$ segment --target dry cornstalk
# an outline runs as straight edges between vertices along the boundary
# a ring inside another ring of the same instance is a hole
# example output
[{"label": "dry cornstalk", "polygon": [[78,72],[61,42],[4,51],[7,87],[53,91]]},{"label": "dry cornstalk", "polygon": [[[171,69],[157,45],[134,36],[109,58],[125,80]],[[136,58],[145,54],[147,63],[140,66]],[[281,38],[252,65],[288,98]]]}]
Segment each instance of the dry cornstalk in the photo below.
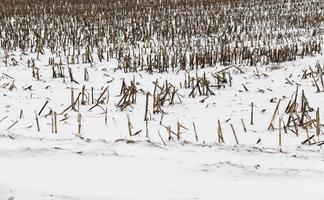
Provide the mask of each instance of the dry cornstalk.
[{"label": "dry cornstalk", "polygon": [[158,134],[161,140],[166,147],[166,144],[161,135],[159,130],[158,129]]},{"label": "dry cornstalk", "polygon": [[275,117],[279,109],[279,104],[280,106],[281,99],[279,99],[279,100],[274,111],[270,122],[267,130],[273,130],[274,128],[273,127],[273,123],[275,119]]},{"label": "dry cornstalk", "polygon": [[40,132],[40,129],[38,116],[35,110],[35,118],[38,132]]},{"label": "dry cornstalk", "polygon": [[6,129],[9,130],[18,123],[18,120],[17,120]]},{"label": "dry cornstalk", "polygon": [[235,130],[232,124],[230,123],[231,128],[235,139],[237,146],[239,143],[239,142],[235,132]]},{"label": "dry cornstalk", "polygon": [[254,109],[254,105],[252,101],[251,105],[251,109],[250,118],[250,124],[253,125],[253,119]]},{"label": "dry cornstalk", "polygon": [[23,109],[20,110],[19,119],[21,119],[23,118]]},{"label": "dry cornstalk", "polygon": [[78,123],[78,135],[81,135],[82,121],[82,117],[80,113],[78,113],[77,121]]},{"label": "dry cornstalk", "polygon": [[127,122],[128,126],[129,136],[132,136],[132,131],[131,128],[132,130],[132,125],[130,121],[130,117],[128,113],[127,115]]},{"label": "dry cornstalk", "polygon": [[218,126],[217,131],[218,139],[218,143],[225,143],[223,137],[223,135],[221,125],[219,119],[218,120]]},{"label": "dry cornstalk", "polygon": [[148,126],[148,120],[145,121],[146,137],[149,141],[150,140]]},{"label": "dry cornstalk", "polygon": [[150,93],[148,92],[146,93],[146,97],[145,112],[144,121],[147,121],[148,119],[148,111],[149,97]]},{"label": "dry cornstalk", "polygon": [[241,123],[243,127],[244,132],[247,132],[247,130],[243,119],[241,117]]},{"label": "dry cornstalk", "polygon": [[38,111],[38,115],[39,117],[46,106],[49,102],[47,99],[46,101],[39,112]]},{"label": "dry cornstalk", "polygon": [[105,125],[109,124],[108,123],[108,113],[107,115],[108,111],[106,107],[105,112]]},{"label": "dry cornstalk", "polygon": [[279,151],[282,152],[282,140],[281,127],[282,129],[281,125],[282,121],[281,123],[281,118],[279,118],[279,142],[278,140],[279,146]]},{"label": "dry cornstalk", "polygon": [[198,136],[195,124],[195,122],[193,122],[193,126],[195,137],[196,142],[198,142]]},{"label": "dry cornstalk", "polygon": [[319,142],[320,128],[320,113],[319,108],[317,108],[316,115],[316,135],[318,139]]}]

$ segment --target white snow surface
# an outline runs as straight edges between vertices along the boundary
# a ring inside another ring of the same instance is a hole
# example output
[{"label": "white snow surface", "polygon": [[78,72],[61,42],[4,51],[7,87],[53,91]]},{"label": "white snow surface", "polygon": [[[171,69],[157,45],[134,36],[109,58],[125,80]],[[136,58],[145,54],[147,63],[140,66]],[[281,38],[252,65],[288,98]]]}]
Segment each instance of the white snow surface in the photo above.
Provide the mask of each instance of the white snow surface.
[{"label": "white snow surface", "polygon": [[1,143],[1,151],[0,155],[1,167],[0,175],[1,179],[0,192],[0,199],[7,199],[11,197],[18,199],[260,199],[323,199],[322,187],[324,179],[323,160],[323,150],[297,148],[292,151],[280,153],[274,148],[217,145],[171,144],[164,146],[147,142],[139,142],[135,144],[127,144],[123,142],[111,143],[102,141],[86,142],[75,139],[67,141],[51,140],[40,140],[21,138],[16,141],[2,138]]},{"label": "white snow surface", "polygon": [[[290,132],[282,134],[282,153],[278,149],[278,130],[269,132],[267,128],[278,99],[283,99],[278,114],[285,119],[284,109],[298,84],[305,92],[311,106],[324,111],[324,93],[317,93],[310,79],[301,79],[302,70],[319,63],[323,64],[324,57],[321,55],[292,62],[280,64],[276,69],[270,70],[270,66],[242,67],[244,74],[236,73],[233,77],[233,86],[214,91],[216,95],[206,99],[204,103],[199,102],[203,97],[189,98],[190,89],[180,89],[179,93],[183,96],[182,101],[174,105],[163,107],[167,114],[163,117],[163,125],[168,126],[175,130],[178,121],[189,130],[182,130],[181,140],[168,141],[167,129],[159,124],[161,115],[152,115],[149,124],[149,142],[145,135],[144,109],[145,105],[145,94],[139,94],[136,104],[122,112],[116,108],[121,82],[124,77],[127,83],[135,77],[139,87],[145,91],[153,91],[153,81],[159,79],[161,83],[166,80],[179,87],[179,82],[184,80],[185,72],[150,75],[144,72],[126,74],[120,71],[115,71],[116,61],[101,63],[73,65],[72,69],[75,77],[80,84],[63,83],[61,79],[51,79],[51,67],[46,65],[47,59],[46,54],[35,64],[40,67],[41,81],[31,77],[31,69],[26,66],[27,57],[17,58],[19,65],[7,67],[0,65],[0,85],[13,82],[7,75],[14,77],[16,89],[0,88],[0,199],[67,199],[248,199],[267,199],[272,200],[301,199],[324,200],[322,189],[324,182],[324,152],[321,146],[300,145],[307,138],[305,130],[301,129],[298,136]],[[108,124],[105,125],[103,111],[99,108],[89,111],[90,105],[83,105],[79,108],[82,115],[82,125],[81,136],[77,135],[77,112],[69,112],[69,119],[61,122],[64,116],[58,115],[58,134],[51,133],[51,116],[45,116],[51,109],[59,113],[70,105],[70,86],[79,92],[84,84],[87,90],[94,86],[96,98],[100,95],[105,86],[109,86],[110,100],[106,106],[108,110]],[[126,112],[128,113],[135,131],[142,130],[141,134],[134,136],[128,136]],[[35,112],[39,111],[46,100],[50,101],[39,118],[41,132],[36,131]],[[217,144],[217,119],[221,121],[225,144]],[[224,67],[219,66],[196,71],[199,75],[219,71]],[[251,101],[255,106],[254,125],[249,124]],[[85,66],[89,71],[90,79],[87,83],[81,79]],[[229,123],[233,123],[240,144],[236,145]],[[196,125],[199,141],[195,141],[192,125],[194,121]],[[269,76],[259,78],[254,75],[257,68],[260,73],[265,73]],[[243,131],[240,119],[245,119],[247,133]],[[286,84],[285,77],[293,81],[293,85]],[[32,91],[24,90],[28,85],[32,85]],[[19,119],[20,110],[23,110],[23,118]],[[244,91],[242,83],[250,90]],[[313,135],[315,130],[311,129],[308,134]],[[275,98],[274,104],[269,102],[271,98]],[[159,136],[158,130],[163,138],[164,144]],[[276,117],[275,126],[279,123]],[[318,140],[323,140],[323,134]]]}]

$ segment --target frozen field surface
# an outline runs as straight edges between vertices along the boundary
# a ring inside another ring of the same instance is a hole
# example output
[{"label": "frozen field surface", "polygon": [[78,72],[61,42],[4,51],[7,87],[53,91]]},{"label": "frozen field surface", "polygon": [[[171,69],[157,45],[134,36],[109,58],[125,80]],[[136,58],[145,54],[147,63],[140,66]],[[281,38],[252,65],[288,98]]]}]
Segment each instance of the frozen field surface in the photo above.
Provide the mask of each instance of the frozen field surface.
[{"label": "frozen field surface", "polygon": [[291,151],[280,153],[273,148],[235,146],[201,145],[188,144],[182,145],[170,144],[166,146],[145,141],[129,144],[124,141],[112,143],[101,141],[86,142],[77,138],[65,141],[53,140],[43,140],[20,138],[16,140],[2,137],[0,141],[1,148],[0,155],[1,178],[0,191],[0,199],[140,199],[270,199],[284,200],[289,199],[323,199],[324,195],[322,189],[324,178],[323,158],[324,154],[323,150],[307,148],[297,148]]},{"label": "frozen field surface", "polygon": [[[189,89],[178,90],[183,97],[177,104],[165,107],[165,113],[161,123],[161,115],[152,115],[148,123],[148,136],[146,132],[144,119],[145,94],[138,95],[137,103],[127,110],[131,123],[131,131],[138,134],[130,136],[125,111],[121,112],[114,103],[104,105],[107,109],[107,123],[105,123],[105,112],[101,109],[88,110],[92,105],[81,105],[78,112],[82,114],[82,127],[78,133],[77,111],[69,112],[69,115],[58,114],[57,133],[53,133],[51,111],[55,109],[59,113],[67,107],[70,98],[69,85],[56,81],[36,82],[32,79],[29,84],[29,68],[22,66],[18,68],[0,68],[3,75],[2,83],[10,82],[8,76],[15,76],[15,90],[2,89],[0,152],[0,199],[239,199],[307,199],[324,199],[324,194],[321,190],[324,182],[324,154],[321,143],[323,135],[315,136],[316,129],[305,130],[300,128],[297,136],[294,127],[287,127],[287,133],[282,129],[281,147],[278,142],[279,133],[278,118],[286,121],[289,116],[284,111],[297,86],[285,83],[285,77],[295,81],[304,92],[311,106],[322,108],[324,100],[322,93],[317,93],[309,79],[302,79],[300,75],[307,65],[314,66],[318,62],[322,62],[322,55],[280,65],[270,72],[268,67],[258,67],[259,72],[266,72],[268,76],[261,78],[255,78],[255,68],[243,67],[244,73],[235,75],[231,89],[218,90],[214,96],[210,96],[203,102],[197,102],[206,97],[195,99],[187,97]],[[152,80],[163,79],[164,75],[124,74],[113,71],[114,61],[88,69],[90,74],[99,77],[91,79],[90,83],[94,85],[102,85],[106,80],[100,71],[105,66],[113,66],[105,70],[116,80],[110,83],[110,102],[117,102],[121,78],[138,79],[138,86],[146,90],[152,90]],[[279,99],[283,99],[273,122],[274,129],[269,131],[267,128]],[[217,120],[220,120],[224,142],[220,144],[217,132]],[[40,129],[38,132],[34,114],[43,108],[45,100],[49,102],[38,117]],[[171,73],[169,81],[175,84],[180,81],[178,75]],[[251,102],[254,103],[253,126],[250,122]],[[177,139],[178,122],[181,123],[181,139]],[[234,126],[239,145],[237,145],[230,124]],[[25,85],[33,84],[33,91],[24,90]],[[198,73],[218,71],[220,69],[205,69]],[[192,122],[195,122],[198,142],[195,138]],[[79,65],[74,72],[81,72],[83,66]],[[242,81],[250,91],[243,91]],[[103,89],[95,92],[96,97],[101,94]],[[44,68],[43,74],[49,73],[50,69]],[[82,87],[74,84],[76,92]],[[307,142],[302,144],[309,136],[314,136]],[[241,119],[245,120],[245,133]],[[315,116],[314,110],[310,115]],[[169,125],[172,132],[168,132]]]},{"label": "frozen field surface", "polygon": [[[258,67],[259,72],[265,72],[269,76],[262,78],[255,78],[255,68],[247,67],[242,69],[245,73],[235,75],[231,89],[218,90],[214,96],[210,96],[203,102],[199,102],[203,97],[197,99],[186,97],[191,89],[181,89],[182,100],[174,105],[166,106],[161,126],[161,114],[152,115],[148,123],[148,136],[144,120],[145,94],[138,95],[137,103],[127,110],[122,112],[116,107],[121,79],[138,79],[138,86],[146,90],[152,90],[152,80],[163,79],[163,75],[126,74],[114,72],[112,67],[105,70],[115,79],[109,84],[110,102],[116,102],[104,105],[107,109],[107,123],[105,123],[105,112],[98,108],[90,111],[91,105],[82,105],[79,109],[82,116],[82,127],[78,133],[77,111],[69,111],[69,115],[58,114],[57,134],[52,131],[51,110],[55,110],[59,113],[69,105],[70,89],[65,83],[56,81],[36,82],[30,79],[29,68],[22,66],[18,68],[0,68],[3,83],[10,82],[8,76],[15,76],[15,90],[2,89],[1,105],[0,168],[0,199],[163,199],[277,199],[324,199],[322,188],[324,181],[324,154],[321,143],[323,135],[315,136],[315,128],[307,130],[309,135],[300,127],[297,136],[294,127],[287,127],[287,133],[281,128],[282,136],[281,147],[278,142],[279,132],[278,121],[280,116],[285,122],[289,116],[284,111],[296,89],[296,85],[286,84],[285,77],[298,83],[300,91],[304,89],[310,105],[315,108],[323,108],[323,93],[317,93],[310,80],[301,78],[302,71],[322,60],[322,55],[280,65],[270,72],[268,67]],[[88,69],[93,78],[89,83],[95,85],[103,85],[107,80],[100,71],[105,66],[114,66],[114,61]],[[273,123],[274,129],[269,131],[267,129],[279,98],[281,102]],[[217,132],[217,120],[220,120],[224,142],[219,144]],[[48,103],[38,117],[40,129],[38,132],[34,112],[39,112],[48,99]],[[170,82],[179,83],[179,75],[169,73]],[[130,137],[126,112],[130,116],[132,134],[139,133]],[[250,122],[251,102],[254,103],[253,126]],[[237,146],[230,124],[234,126],[239,145]],[[177,139],[178,122],[181,123],[181,139]],[[32,92],[22,89],[30,84],[34,85]],[[205,69],[198,73],[218,71],[220,69]],[[195,138],[192,122],[195,122],[198,142]],[[75,67],[75,73],[81,72],[83,65]],[[171,140],[169,140],[168,126],[171,126]],[[94,95],[99,96],[103,90],[98,89]],[[309,136],[314,136],[310,141],[302,144]],[[244,130],[241,119],[245,120],[246,132]],[[242,82],[247,86],[249,91],[244,91]],[[76,91],[80,90],[80,85],[73,85]],[[44,68],[43,74],[49,73],[50,69]],[[316,112],[312,111],[310,115],[314,117]]]},{"label": "frozen field surface", "polygon": [[159,199],[266,200],[324,200],[324,0],[91,0],[0,0],[0,200],[60,200]]}]

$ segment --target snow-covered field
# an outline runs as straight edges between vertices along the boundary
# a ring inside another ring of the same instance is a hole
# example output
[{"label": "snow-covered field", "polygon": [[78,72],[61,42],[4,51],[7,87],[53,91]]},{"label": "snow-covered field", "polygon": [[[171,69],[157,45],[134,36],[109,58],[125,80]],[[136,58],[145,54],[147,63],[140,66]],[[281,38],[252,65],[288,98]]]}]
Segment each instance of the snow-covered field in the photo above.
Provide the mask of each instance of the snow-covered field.
[{"label": "snow-covered field", "polygon": [[[259,79],[254,77],[254,68],[244,68],[245,73],[234,76],[232,88],[217,91],[216,96],[211,96],[203,103],[198,102],[203,98],[193,98],[187,97],[189,89],[183,89],[178,92],[184,96],[182,102],[168,107],[162,123],[175,129],[178,121],[189,130],[184,129],[179,142],[173,134],[173,141],[168,141],[168,133],[166,128],[159,124],[161,115],[153,116],[148,125],[150,142],[146,139],[144,116],[145,95],[139,95],[137,102],[128,112],[135,131],[143,130],[140,134],[130,137],[128,133],[126,112],[119,111],[115,106],[122,78],[136,78],[140,88],[150,89],[152,81],[157,78],[163,80],[164,75],[148,75],[137,73],[132,74],[114,73],[109,68],[104,73],[113,74],[106,78],[101,70],[106,66],[113,66],[113,63],[98,64],[89,69],[90,79],[88,85],[99,85],[113,78],[109,86],[111,99],[108,105],[108,118],[106,126],[102,109],[88,111],[91,105],[81,106],[82,126],[80,137],[77,133],[77,119],[72,113],[68,120],[60,122],[65,116],[58,116],[58,133],[51,133],[51,117],[43,115],[39,116],[40,132],[37,131],[34,110],[39,111],[46,100],[50,100],[43,112],[47,113],[52,109],[61,112],[67,107],[70,97],[69,86],[59,81],[36,81],[30,78],[30,69],[24,66],[10,67],[1,67],[1,73],[15,77],[15,90],[2,89],[0,152],[0,199],[7,199],[11,197],[18,199],[182,199],[248,199],[282,199],[303,198],[322,199],[324,195],[321,190],[324,179],[324,153],[321,146],[314,145],[310,146],[300,144],[308,137],[302,128],[298,136],[290,132],[282,134],[282,152],[279,152],[278,139],[278,130],[266,131],[277,103],[270,103],[270,99],[275,98],[279,99],[285,96],[279,109],[279,115],[286,116],[283,112],[291,94],[295,91],[296,87],[285,83],[285,78],[292,74],[290,78],[298,83],[304,88],[310,105],[322,108],[323,102],[322,93],[317,93],[309,80],[302,80],[300,75],[306,63],[314,64],[323,57],[319,56],[280,65],[278,69],[271,71],[266,67],[259,67],[259,71],[267,73],[268,77]],[[221,121],[225,144],[217,144],[217,119]],[[255,104],[254,125],[249,125],[251,101]],[[170,82],[177,84],[179,75],[171,73],[167,75]],[[235,127],[239,145],[236,145],[229,123]],[[242,129],[241,118],[246,120],[247,133]],[[198,142],[195,138],[192,122],[196,124]],[[29,85],[33,85],[33,91],[22,90]],[[241,83],[245,83],[249,90],[244,92]],[[82,71],[82,65],[76,67],[75,73]],[[42,74],[49,74],[48,68],[44,67]],[[11,80],[3,76],[1,83]],[[208,69],[203,71],[213,72],[220,69]],[[309,134],[313,136],[315,130],[309,130]],[[24,115],[19,120],[21,108]],[[256,92],[261,89],[266,91],[263,93]],[[73,85],[77,90],[81,86]],[[15,126],[8,128],[17,121]]]},{"label": "snow-covered field", "polygon": [[76,139],[68,140],[39,140],[23,138],[15,140],[1,138],[1,172],[0,199],[7,199],[11,197],[18,199],[239,199],[305,199],[323,199],[322,187],[324,173],[323,166],[323,151],[318,149],[298,148],[279,154],[276,148],[219,145],[171,144],[167,146],[145,142],[139,142],[135,144],[118,143],[99,141],[87,142]]},{"label": "snow-covered field", "polygon": [[[30,44],[44,45],[38,53],[30,46],[31,52],[18,49],[5,50],[5,37],[14,38],[14,34],[1,30],[0,67],[0,200],[41,199],[65,200],[74,199],[220,199],[228,200],[243,199],[264,199],[268,200],[306,199],[319,200],[324,199],[322,188],[324,184],[324,138],[323,134],[324,104],[324,86],[323,82],[324,58],[321,51],[313,50],[312,56],[298,51],[302,56],[287,61],[264,64],[260,61],[251,66],[246,63],[240,64],[233,63],[224,65],[218,62],[208,67],[190,68],[190,51],[186,48],[184,69],[176,67],[163,72],[150,71],[151,54],[155,56],[164,46],[153,47],[141,41],[135,45],[117,40],[116,44],[127,47],[122,51],[114,44],[102,45],[104,49],[114,48],[113,55],[101,60],[96,45],[91,63],[81,61],[89,50],[80,44],[81,54],[74,49],[66,53],[66,48],[59,45],[53,54],[50,41],[43,32],[29,32]],[[323,26],[313,27],[315,31],[299,28],[303,36],[298,36],[298,46],[309,45],[308,41],[316,41],[323,45]],[[128,58],[135,61],[142,56],[147,53],[137,65],[148,69],[128,70]],[[87,31],[79,29],[80,41],[86,40]],[[276,40],[277,47],[296,42]],[[145,42],[162,42],[158,37]],[[170,56],[178,56],[176,51],[170,49]],[[8,23],[0,26],[7,28],[10,20],[0,18]],[[46,42],[39,42],[38,37],[44,37]],[[120,52],[124,52],[124,57],[118,59]],[[263,22],[255,26],[267,27]],[[72,63],[72,57],[80,61]],[[317,14],[323,18],[323,11]],[[219,52],[211,50],[212,55]],[[181,59],[175,63],[183,63]]]}]

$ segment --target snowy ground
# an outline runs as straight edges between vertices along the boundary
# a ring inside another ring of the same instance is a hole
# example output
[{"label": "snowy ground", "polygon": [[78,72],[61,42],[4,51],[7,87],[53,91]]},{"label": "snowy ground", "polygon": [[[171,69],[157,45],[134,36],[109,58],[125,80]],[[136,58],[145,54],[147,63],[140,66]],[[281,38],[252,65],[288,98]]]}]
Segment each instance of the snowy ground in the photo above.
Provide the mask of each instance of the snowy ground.
[{"label": "snowy ground", "polygon": [[43,199],[236,199],[240,198],[245,199],[323,199],[324,195],[321,191],[324,179],[323,156],[324,150],[301,148],[279,154],[276,148],[234,146],[179,144],[171,144],[167,146],[145,142],[141,142],[134,144],[127,144],[123,141],[115,143],[101,141],[87,142],[76,139],[62,141],[58,140],[41,140],[22,138],[15,140],[3,137],[1,141],[0,164],[1,169],[0,199]]},{"label": "snowy ground", "polygon": [[92,200],[115,199],[150,199],[291,200],[324,200],[324,166],[324,64],[323,47],[324,13],[323,0],[218,1],[178,0],[165,1],[143,0],[130,1],[44,0],[0,0],[0,200]]},{"label": "snowy ground", "polygon": [[[77,90],[84,85],[97,87],[96,96],[100,95],[102,88],[97,88],[114,79],[109,85],[111,98],[108,104],[108,124],[105,125],[102,110],[89,111],[90,105],[82,106],[79,112],[83,115],[81,137],[76,135],[77,126],[76,113],[70,112],[70,119],[58,123],[58,134],[51,133],[51,118],[45,115],[51,110],[62,111],[69,105],[70,85],[50,78],[51,69],[41,62],[37,64],[41,67],[42,81],[37,81],[31,77],[31,69],[22,64],[15,67],[0,67],[1,78],[0,85],[13,82],[8,76],[15,78],[15,88],[11,92],[7,87],[1,88],[0,123],[0,199],[240,199],[324,199],[324,193],[320,191],[324,181],[324,152],[321,146],[300,145],[307,137],[304,129],[300,129],[299,137],[290,132],[282,134],[282,153],[278,150],[278,130],[268,132],[267,128],[278,99],[282,98],[282,105],[279,110],[279,116],[287,117],[283,112],[298,83],[314,108],[323,108],[323,93],[317,93],[310,80],[301,78],[302,70],[315,65],[317,61],[323,62],[322,55],[290,63],[281,64],[277,69],[270,71],[268,67],[258,67],[259,72],[267,73],[267,77],[255,78],[255,67],[244,67],[245,74],[236,74],[233,78],[233,87],[215,91],[217,95],[209,97],[203,104],[198,102],[205,97],[188,98],[189,89],[181,89],[182,102],[172,106],[166,106],[165,110],[168,114],[164,116],[163,125],[176,129],[177,120],[189,130],[183,130],[181,141],[168,141],[168,135],[164,126],[159,125],[161,115],[153,115],[149,123],[150,142],[145,136],[144,115],[145,94],[140,95],[133,109],[121,112],[116,107],[122,77],[131,80],[135,76],[140,88],[150,91],[153,87],[152,82],[156,79],[165,80],[165,75],[148,75],[144,73],[125,74],[121,72],[114,72],[114,62],[97,64],[89,68],[90,82],[71,85]],[[46,100],[50,100],[43,113],[39,118],[41,131],[37,131],[34,115],[34,111],[39,111]],[[134,131],[143,130],[140,134],[132,137],[128,136],[126,112],[130,114]],[[217,144],[217,119],[221,120],[225,144]],[[182,81],[181,74],[171,73],[167,75],[169,81],[177,85]],[[250,105],[253,100],[255,107],[254,125],[249,124]],[[236,145],[229,124],[234,124],[240,145]],[[79,65],[72,69],[77,74],[82,74],[84,65]],[[196,123],[199,141],[195,141],[192,122]],[[244,132],[240,121],[241,117],[246,121],[247,133]],[[203,70],[207,72],[219,71],[222,67]],[[28,85],[33,85],[32,91],[23,90]],[[288,76],[294,85],[287,84],[285,80]],[[243,91],[242,82],[248,87],[249,91]],[[24,116],[19,120],[19,113],[22,108]],[[313,135],[315,130],[311,129],[308,134]],[[274,103],[270,103],[271,98],[275,99]],[[158,130],[165,144],[159,137]],[[58,120],[64,117],[59,115]],[[322,140],[322,134],[318,140]]]}]

